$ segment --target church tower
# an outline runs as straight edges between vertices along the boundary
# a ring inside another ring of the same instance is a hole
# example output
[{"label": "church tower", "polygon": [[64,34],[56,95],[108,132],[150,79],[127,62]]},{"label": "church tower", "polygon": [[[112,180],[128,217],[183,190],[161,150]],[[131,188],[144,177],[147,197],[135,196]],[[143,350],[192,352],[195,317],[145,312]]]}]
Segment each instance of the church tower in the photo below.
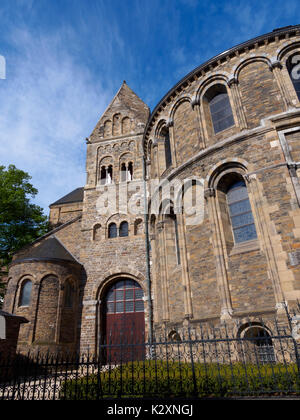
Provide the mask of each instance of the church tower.
[{"label": "church tower", "polygon": [[82,242],[80,260],[86,271],[86,283],[83,291],[83,309],[81,329],[81,349],[93,348],[107,339],[107,335],[113,333],[118,341],[126,323],[126,330],[131,325],[139,328],[140,340],[145,333],[145,316],[147,318],[146,253],[144,229],[143,202],[141,198],[143,191],[143,155],[142,142],[144,131],[150,112],[148,107],[124,82],[109,106],[104,113],[87,142],[87,181],[84,191],[82,222]]}]

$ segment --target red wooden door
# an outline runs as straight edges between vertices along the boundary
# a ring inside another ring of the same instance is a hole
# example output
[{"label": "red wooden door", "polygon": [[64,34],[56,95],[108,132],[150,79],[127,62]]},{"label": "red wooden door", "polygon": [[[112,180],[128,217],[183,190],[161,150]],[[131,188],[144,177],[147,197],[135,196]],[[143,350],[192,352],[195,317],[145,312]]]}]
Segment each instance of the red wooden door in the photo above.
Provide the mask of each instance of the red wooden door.
[{"label": "red wooden door", "polygon": [[143,290],[138,283],[130,279],[125,279],[115,283],[107,293],[105,301],[105,334],[106,356],[107,362],[115,364],[132,361],[143,360],[145,355],[145,330]]}]

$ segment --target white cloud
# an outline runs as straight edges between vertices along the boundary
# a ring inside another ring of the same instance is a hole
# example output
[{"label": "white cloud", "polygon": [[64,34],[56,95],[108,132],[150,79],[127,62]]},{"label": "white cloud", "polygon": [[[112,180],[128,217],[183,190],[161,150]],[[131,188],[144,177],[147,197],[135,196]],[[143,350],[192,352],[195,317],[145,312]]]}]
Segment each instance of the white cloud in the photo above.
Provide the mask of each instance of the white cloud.
[{"label": "white cloud", "polygon": [[4,165],[13,164],[29,173],[32,177],[32,183],[40,191],[36,201],[47,210],[47,206],[73,189],[85,184],[85,159],[86,147],[84,139],[88,137],[114,93],[107,92],[100,83],[96,83],[87,67],[64,49],[64,32],[38,38],[26,30],[18,30],[11,33],[10,40],[14,53],[6,57],[7,65],[7,80],[0,80],[0,164]]}]

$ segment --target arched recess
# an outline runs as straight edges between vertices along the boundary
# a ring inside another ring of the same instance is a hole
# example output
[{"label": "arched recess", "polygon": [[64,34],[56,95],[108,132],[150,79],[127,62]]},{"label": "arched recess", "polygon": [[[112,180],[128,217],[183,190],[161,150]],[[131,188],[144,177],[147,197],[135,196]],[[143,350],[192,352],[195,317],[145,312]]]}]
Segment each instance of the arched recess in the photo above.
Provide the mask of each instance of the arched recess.
[{"label": "arched recess", "polygon": [[172,145],[172,141],[171,137],[170,128],[167,123],[165,119],[161,119],[157,125],[155,132],[156,139],[154,144],[157,149],[156,156],[156,162],[157,172],[159,176],[166,170],[172,166],[174,158],[174,149]]},{"label": "arched recess", "polygon": [[115,114],[113,117],[113,125],[112,129],[113,131],[113,136],[117,136],[121,135],[121,114]]},{"label": "arched recess", "polygon": [[59,301],[59,278],[53,275],[48,275],[41,280],[38,299],[36,322],[34,338],[35,343],[39,344],[48,345],[55,344],[57,340],[56,334],[57,330],[57,320]]},{"label": "arched recess", "polygon": [[254,363],[267,364],[276,362],[276,358],[275,351],[272,338],[272,333],[270,329],[260,322],[249,322],[241,326],[238,331],[238,338],[242,340],[240,349],[239,354],[240,359],[248,363]]},{"label": "arched recess", "polygon": [[[228,159],[215,166],[210,172],[207,181],[205,195],[212,232],[213,248],[215,256],[217,275],[217,281],[219,285],[221,308],[221,315],[222,319],[230,318],[234,310],[239,311],[252,308],[264,307],[268,305],[272,307],[283,302],[283,298],[277,264],[269,231],[269,222],[266,214],[262,209],[261,202],[264,200],[256,176],[248,176],[249,165],[241,159]],[[248,197],[243,197],[242,201],[248,199],[248,207],[254,217],[250,224],[254,224],[257,235],[250,240],[246,240],[240,243],[235,240],[232,225],[232,220],[229,213],[231,203],[227,201],[226,193],[230,185],[242,180]],[[260,267],[260,271],[253,276],[253,269],[247,258],[247,252],[253,263]],[[258,291],[263,286],[266,293],[262,301],[262,295]],[[243,289],[244,293],[238,293]]]},{"label": "arched recess", "polygon": [[124,117],[122,120],[122,134],[126,134],[130,133],[131,129],[131,121],[129,117]]},{"label": "arched recess", "polygon": [[273,68],[270,61],[264,57],[256,57],[245,60],[237,69],[235,73],[238,84],[241,97],[242,105],[244,108],[248,126],[250,129],[260,125],[261,120],[268,116],[282,112],[285,110],[285,106],[279,86],[273,73]]},{"label": "arched recess", "polygon": [[60,327],[59,342],[65,344],[75,344],[76,340],[76,327],[77,323],[78,303],[78,297],[79,293],[78,286],[78,282],[74,278],[70,277],[65,280],[63,286],[63,297],[61,313],[60,320],[61,318]]},{"label": "arched recess", "polygon": [[[98,293],[101,303],[98,316],[98,345],[105,345],[102,356],[105,360],[119,364],[120,360],[125,361],[143,360],[145,356],[145,349],[141,345],[145,343],[145,292],[142,284],[137,277],[125,273],[121,274],[115,274],[105,281]],[[122,347],[118,347],[121,343]]]},{"label": "arched recess", "polygon": [[182,164],[191,157],[197,152],[199,151],[199,121],[197,115],[196,110],[194,110],[191,104],[191,100],[188,98],[183,98],[178,102],[176,103],[172,112],[173,121],[174,127],[173,126],[174,140],[174,149],[176,152],[176,162],[178,166]]},{"label": "arched recess", "polygon": [[107,120],[106,122],[105,120],[104,127],[104,137],[107,138],[111,137],[112,135],[112,122],[111,120]]}]

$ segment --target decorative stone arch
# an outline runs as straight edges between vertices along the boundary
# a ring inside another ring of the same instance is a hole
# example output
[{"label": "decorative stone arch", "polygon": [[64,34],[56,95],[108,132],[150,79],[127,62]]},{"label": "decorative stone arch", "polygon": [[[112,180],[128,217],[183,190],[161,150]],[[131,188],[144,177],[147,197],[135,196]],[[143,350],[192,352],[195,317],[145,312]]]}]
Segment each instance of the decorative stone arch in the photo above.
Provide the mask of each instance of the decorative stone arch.
[{"label": "decorative stone arch", "polygon": [[202,135],[207,139],[213,138],[220,133],[216,132],[213,125],[213,120],[210,107],[210,101],[219,93],[226,93],[228,98],[233,120],[233,124],[230,126],[225,128],[225,130],[235,127],[240,126],[240,121],[238,113],[239,103],[235,93],[231,90],[229,82],[229,76],[220,73],[206,79],[199,87],[194,101],[195,105],[199,105],[199,117],[201,124]]},{"label": "decorative stone arch", "polygon": [[[174,116],[178,107],[183,103],[186,102],[190,103],[192,108],[192,98],[189,94],[178,99],[171,108],[170,110],[169,117],[168,121],[170,122],[172,121],[173,123],[174,119]],[[168,125],[168,122],[167,123]]]},{"label": "decorative stone arch", "polygon": [[101,301],[107,289],[117,280],[123,278],[129,278],[136,281],[142,288],[144,292],[145,296],[147,296],[146,279],[144,275],[140,272],[134,268],[130,266],[118,266],[113,269],[107,271],[100,276],[97,283],[94,287],[92,293],[92,298],[96,301]]},{"label": "decorative stone arch", "polygon": [[134,234],[135,236],[139,236],[143,234],[144,224],[143,225],[143,220],[140,218],[139,218],[135,220],[134,225]]},{"label": "decorative stone arch", "polygon": [[282,76],[282,83],[283,87],[284,95],[288,104],[293,106],[295,105],[299,105],[299,99],[297,94],[292,80],[288,68],[288,63],[291,57],[298,53],[300,56],[300,41],[295,43],[290,43],[280,50],[277,51],[278,53],[276,62],[281,70]]},{"label": "decorative stone arch", "polygon": [[234,71],[234,78],[238,81],[241,70],[248,65],[255,62],[262,62],[267,65],[270,71],[274,70],[273,69],[273,65],[271,59],[265,55],[259,55],[257,56],[249,57],[241,61],[239,65],[237,66],[236,67]]},{"label": "decorative stone arch", "polygon": [[124,116],[126,117],[122,118],[121,126],[122,128],[122,134],[129,134],[131,131],[131,120],[128,116]]},{"label": "decorative stone arch", "polygon": [[112,123],[111,119],[109,119],[104,122],[104,137],[107,138],[111,137],[112,135]]},{"label": "decorative stone arch", "polygon": [[156,126],[154,130],[155,136],[157,138],[159,137],[162,129],[167,126],[168,117],[161,117]]},{"label": "decorative stone arch", "polygon": [[245,177],[250,169],[250,171],[254,168],[246,160],[239,158],[226,158],[213,166],[209,171],[205,180],[205,189],[214,188],[216,187],[216,181],[217,177],[229,169],[236,169],[244,172]]},{"label": "decorative stone arch", "polygon": [[119,231],[121,223],[126,222],[128,223],[129,232],[128,233],[130,237],[131,235],[131,230],[130,221],[128,215],[116,213],[116,214],[113,215],[109,217],[110,218],[106,221],[105,228],[105,237],[108,238],[109,230],[109,226],[114,223],[117,227],[118,235],[119,238]]},{"label": "decorative stone arch", "polygon": [[28,280],[32,282],[32,294],[33,292],[33,288],[39,285],[39,281],[37,279],[36,275],[32,274],[22,274],[16,283],[15,288],[14,296],[13,300],[12,313],[19,307],[20,295],[20,293],[23,287],[23,284]]},{"label": "decorative stone arch", "polygon": [[282,48],[277,50],[277,57],[276,57],[279,62],[281,62],[291,55],[292,55],[298,50],[300,54],[300,41],[296,42],[291,42],[287,44],[283,47]]},{"label": "decorative stone arch", "polygon": [[114,164],[114,160],[113,156],[109,155],[105,155],[107,156],[102,157],[100,161],[99,162],[97,172],[97,183],[102,183],[104,179],[106,184],[108,178],[109,168],[111,168],[110,175],[113,180],[113,178],[115,165]]},{"label": "decorative stone arch", "polygon": [[217,272],[217,278],[221,293],[221,304],[222,310],[221,317],[226,318],[231,317],[232,311],[232,307],[230,293],[228,285],[228,278],[227,271],[229,254],[235,251],[226,239],[226,227],[223,226],[224,220],[224,215],[221,209],[219,199],[217,192],[218,186],[223,177],[233,174],[239,174],[244,180],[246,185],[257,234],[257,241],[251,241],[243,247],[243,252],[248,251],[253,251],[261,249],[265,255],[268,268],[268,281],[270,281],[273,287],[274,297],[276,303],[276,307],[280,312],[284,299],[280,282],[279,271],[269,229],[271,222],[269,216],[262,210],[262,204],[265,200],[260,183],[258,182],[256,174],[248,171],[253,171],[253,166],[243,159],[237,158],[232,159],[228,158],[220,162],[212,168],[211,168],[205,181],[205,198],[206,200],[213,233],[213,246],[216,260]]},{"label": "decorative stone arch", "polygon": [[121,135],[122,129],[121,125],[122,121],[122,118],[121,113],[117,113],[113,115],[112,133],[114,137]]},{"label": "decorative stone arch", "polygon": [[268,326],[263,323],[259,321],[253,320],[247,322],[239,326],[237,333],[237,337],[240,339],[243,338],[242,345],[239,350],[239,357],[244,361],[253,362],[268,363],[272,363],[276,361],[275,350],[273,343],[272,336],[273,336],[272,331]]},{"label": "decorative stone arch", "polygon": [[229,171],[237,170],[245,176],[247,175],[248,171],[252,169],[251,165],[244,159],[238,158],[227,158],[219,162],[210,169],[205,180],[205,186],[204,184],[205,189],[210,188],[216,188],[216,182],[218,182],[219,177],[225,174],[226,171],[231,170]]},{"label": "decorative stone arch", "polygon": [[101,223],[97,223],[93,225],[92,231],[92,235],[91,240],[94,242],[99,241],[103,238],[101,236],[102,227]]},{"label": "decorative stone arch", "polygon": [[[268,54],[262,54],[249,57],[241,61],[239,65],[235,68],[232,82],[238,94],[241,101],[241,107],[245,112],[246,127],[251,128],[261,125],[262,120],[271,114],[278,114],[285,111],[289,106],[290,101],[286,94],[286,89],[282,76],[280,63],[275,59],[266,55]],[[256,82],[260,76],[258,72],[264,73],[261,75],[264,79],[264,85],[265,91],[262,91]],[[245,69],[246,73],[247,71],[246,67],[256,65],[254,73],[252,67],[252,73],[247,73],[242,77],[241,72]],[[259,103],[264,100],[264,107],[257,107],[257,102]]]},{"label": "decorative stone arch", "polygon": [[228,82],[230,78],[229,74],[225,73],[216,73],[218,74],[210,75],[203,80],[201,82],[197,90],[196,90],[194,102],[200,104],[200,102],[208,89],[215,84],[224,84],[226,87],[228,84]]}]

